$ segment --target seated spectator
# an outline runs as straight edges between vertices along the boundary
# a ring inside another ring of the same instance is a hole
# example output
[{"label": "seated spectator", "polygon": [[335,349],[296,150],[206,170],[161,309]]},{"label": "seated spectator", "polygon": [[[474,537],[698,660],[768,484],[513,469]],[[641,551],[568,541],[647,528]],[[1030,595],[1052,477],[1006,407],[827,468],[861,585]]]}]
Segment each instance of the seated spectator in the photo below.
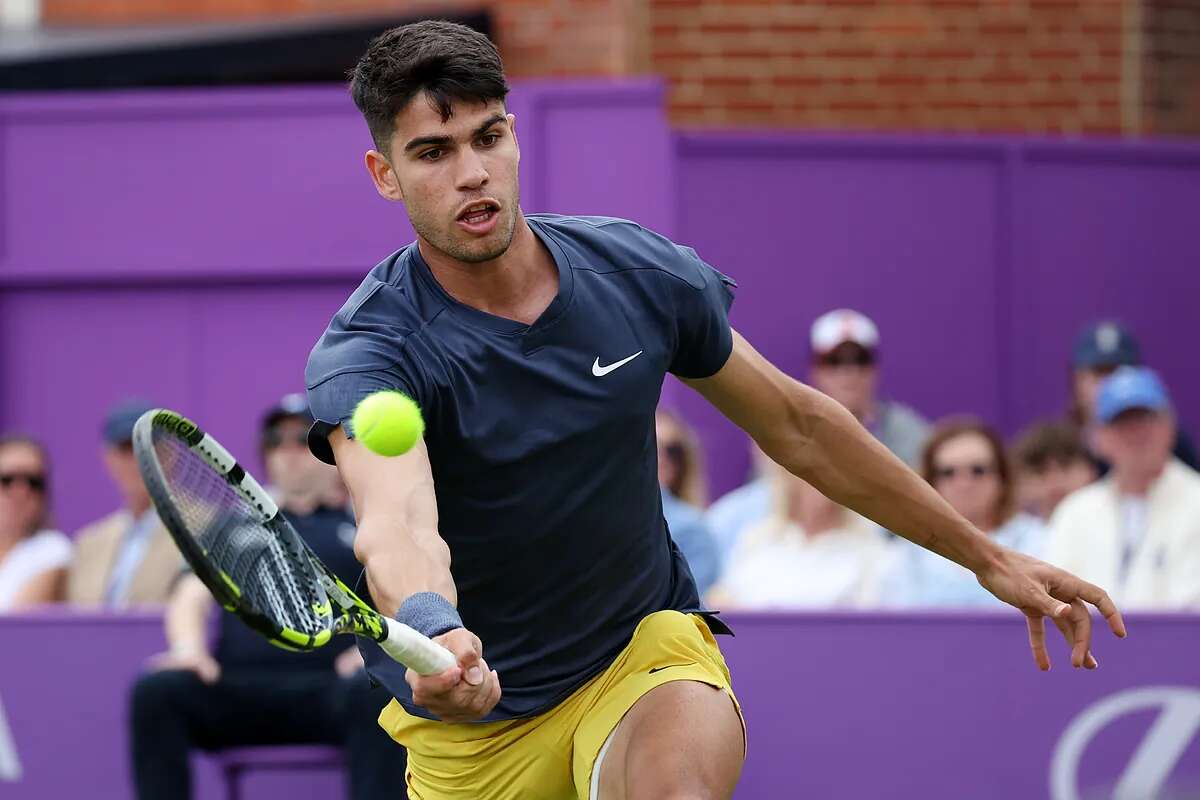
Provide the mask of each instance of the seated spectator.
[{"label": "seated spectator", "polygon": [[1112,469],[1105,478],[1070,495],[1060,505],[1051,519],[1048,560],[1106,588],[1113,600],[1125,610],[1200,609],[1200,475],[1172,457],[1172,445],[1176,440],[1174,416],[1166,389],[1154,372],[1144,367],[1121,367],[1101,383],[1096,397],[1096,446]]},{"label": "seated spectator", "polygon": [[0,613],[13,612],[60,599],[67,568],[71,558],[71,544],[66,535],[49,527],[49,463],[44,447],[31,438],[19,436],[0,437]]},{"label": "seated spectator", "polygon": [[156,514],[139,472],[132,446],[132,432],[137,419],[153,406],[138,402],[126,402],[113,407],[105,417],[102,430],[104,441],[103,460],[106,470],[122,497],[124,507],[85,526],[76,535],[74,555],[68,577],[66,600],[81,607],[119,609],[136,606],[163,606],[179,570],[182,558]]},{"label": "seated spectator", "polygon": [[[1086,326],[1077,340],[1073,355],[1071,420],[1081,431],[1084,443],[1095,460],[1102,475],[1110,468],[1097,443],[1096,397],[1100,383],[1121,366],[1138,366],[1143,364],[1139,344],[1128,330],[1114,321],[1102,321]],[[1200,457],[1192,440],[1176,421],[1176,431],[1172,446],[1173,456],[1193,469],[1200,469]]]},{"label": "seated spectator", "polygon": [[727,493],[709,507],[706,513],[706,520],[714,537],[721,563],[726,564],[740,534],[750,525],[760,523],[769,515],[771,503],[770,481],[767,477],[773,465],[770,460],[751,439],[750,444],[753,477],[749,482]]},{"label": "seated spectator", "polygon": [[[185,573],[173,591],[165,620],[169,650],[152,660],[152,671],[139,678],[132,691],[131,736],[132,763],[138,800],[185,800],[191,796],[190,752],[243,746],[326,743],[345,746],[351,800],[404,799],[405,753],[375,722],[389,698],[383,689],[371,688],[352,637],[346,636],[312,653],[294,653],[275,647],[231,614],[221,612],[215,648],[209,648],[206,620],[218,607],[208,591],[195,575]],[[336,470],[316,460],[307,450],[306,437],[311,421],[303,396],[290,395],[265,415],[261,428],[261,445],[267,481],[283,513],[321,560],[351,586],[361,572],[353,553],[354,526]]]},{"label": "seated spectator", "polygon": [[[1000,438],[989,426],[972,419],[949,420],[935,427],[921,457],[921,474],[963,517],[1004,546],[1040,557],[1044,548],[1044,529],[1040,521],[1015,509],[1015,483]],[[1005,606],[980,585],[972,572],[951,561],[922,548],[901,543],[902,553],[893,564],[886,583],[886,601],[888,605],[918,607],[940,607]]]},{"label": "seated spectator", "polygon": [[1044,522],[1049,519],[1054,510],[1067,495],[1093,482],[1098,476],[1097,468],[1083,444],[1078,429],[1068,423],[1044,422],[1032,426],[1020,435],[1012,449],[1012,459],[1017,472],[1018,506]]},{"label": "seated spectator", "polygon": [[660,408],[656,413],[656,431],[659,481],[662,492],[663,511],[671,537],[687,561],[702,596],[716,579],[719,567],[717,548],[703,514],[707,493],[707,485],[699,442],[694,433],[678,415]]},{"label": "seated spectator", "polygon": [[811,330],[812,368],[811,375],[812,385],[842,404],[893,453],[914,467],[929,433],[929,423],[911,408],[898,402],[880,399],[877,394],[880,335],[874,323],[864,315],[854,310],[838,309],[827,313],[816,320]]},{"label": "seated spectator", "polygon": [[[854,310],[840,309],[826,313],[814,322],[810,334],[812,362],[810,379],[813,386],[842,404],[889,449],[907,463],[914,466],[929,430],[928,423],[914,410],[900,403],[880,399],[877,394],[879,335],[877,327],[868,317]],[[749,483],[719,499],[709,511],[708,518],[723,559],[727,559],[741,533],[752,523],[762,522],[770,513],[768,484],[762,479],[765,457],[754,447],[753,452],[757,477]]]},{"label": "seated spectator", "polygon": [[834,503],[809,484],[772,464],[770,477],[772,512],[766,521],[750,527],[736,545],[716,587],[709,593],[708,601],[717,608],[798,609],[865,607],[877,604],[881,577],[891,557],[891,545],[871,522]]}]

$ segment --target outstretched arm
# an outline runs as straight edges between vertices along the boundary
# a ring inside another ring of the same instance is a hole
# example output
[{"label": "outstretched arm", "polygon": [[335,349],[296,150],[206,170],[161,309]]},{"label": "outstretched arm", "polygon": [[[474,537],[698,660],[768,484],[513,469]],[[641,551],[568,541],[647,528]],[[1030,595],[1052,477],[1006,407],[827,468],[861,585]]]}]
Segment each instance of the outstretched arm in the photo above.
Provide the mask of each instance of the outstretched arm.
[{"label": "outstretched arm", "polygon": [[1048,564],[1003,548],[970,525],[937,492],[879,443],[837,402],[781,373],[735,331],[732,353],[723,367],[709,378],[685,381],[751,436],[769,457],[837,502],[877,522],[884,527],[973,571],[986,589],[1027,615],[1034,658],[1041,669],[1049,669],[1042,617],[1049,616],[1071,644],[1073,666],[1096,667],[1090,648],[1091,621],[1085,603],[1095,604],[1118,636],[1126,635],[1121,616],[1104,591]]},{"label": "outstretched arm", "polygon": [[[452,651],[459,664],[436,676],[419,676],[409,669],[405,678],[413,690],[413,700],[448,722],[472,721],[488,714],[501,698],[498,675],[487,668],[480,640],[456,620],[453,627],[438,623],[439,614],[456,616],[457,593],[450,569],[450,551],[439,532],[436,498],[428,455],[423,441],[402,456],[386,457],[372,453],[358,442],[348,438],[339,426],[329,437],[339,471],[350,493],[358,522],[354,546],[357,559],[364,565],[371,594],[381,613],[401,618]],[[438,628],[425,630],[419,621],[405,617],[406,613],[416,614]]]}]

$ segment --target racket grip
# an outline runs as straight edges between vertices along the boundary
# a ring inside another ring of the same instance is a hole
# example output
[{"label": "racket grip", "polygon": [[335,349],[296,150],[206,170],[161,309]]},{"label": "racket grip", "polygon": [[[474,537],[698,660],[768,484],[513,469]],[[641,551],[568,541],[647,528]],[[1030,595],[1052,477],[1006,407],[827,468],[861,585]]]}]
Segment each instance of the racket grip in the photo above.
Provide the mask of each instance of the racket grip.
[{"label": "racket grip", "polygon": [[380,647],[392,658],[422,675],[430,675],[439,673],[455,665],[457,661],[450,651],[408,626],[393,619],[384,617],[387,627],[387,636],[379,642]]}]

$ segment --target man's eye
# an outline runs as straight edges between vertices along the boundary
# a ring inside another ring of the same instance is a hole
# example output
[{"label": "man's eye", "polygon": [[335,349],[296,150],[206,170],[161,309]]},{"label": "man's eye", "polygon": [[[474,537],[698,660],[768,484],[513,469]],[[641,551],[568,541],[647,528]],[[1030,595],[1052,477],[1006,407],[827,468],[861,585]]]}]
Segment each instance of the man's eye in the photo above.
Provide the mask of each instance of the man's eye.
[{"label": "man's eye", "polygon": [[499,134],[494,133],[490,133],[480,137],[480,144],[486,147],[492,147],[500,138]]},{"label": "man's eye", "polygon": [[435,161],[441,158],[444,153],[442,149],[438,148],[427,151],[421,154],[420,158],[429,161]]}]

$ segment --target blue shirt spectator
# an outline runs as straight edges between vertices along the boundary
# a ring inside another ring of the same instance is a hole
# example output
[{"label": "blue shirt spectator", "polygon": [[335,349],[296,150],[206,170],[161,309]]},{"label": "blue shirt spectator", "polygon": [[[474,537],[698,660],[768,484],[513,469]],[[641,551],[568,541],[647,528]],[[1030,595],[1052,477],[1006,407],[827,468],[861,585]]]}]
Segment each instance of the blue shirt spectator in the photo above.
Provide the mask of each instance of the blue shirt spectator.
[{"label": "blue shirt spectator", "polygon": [[664,488],[662,492],[663,511],[672,539],[683,554],[689,566],[701,597],[706,593],[716,580],[720,569],[720,562],[717,546],[702,511],[676,498]]}]

